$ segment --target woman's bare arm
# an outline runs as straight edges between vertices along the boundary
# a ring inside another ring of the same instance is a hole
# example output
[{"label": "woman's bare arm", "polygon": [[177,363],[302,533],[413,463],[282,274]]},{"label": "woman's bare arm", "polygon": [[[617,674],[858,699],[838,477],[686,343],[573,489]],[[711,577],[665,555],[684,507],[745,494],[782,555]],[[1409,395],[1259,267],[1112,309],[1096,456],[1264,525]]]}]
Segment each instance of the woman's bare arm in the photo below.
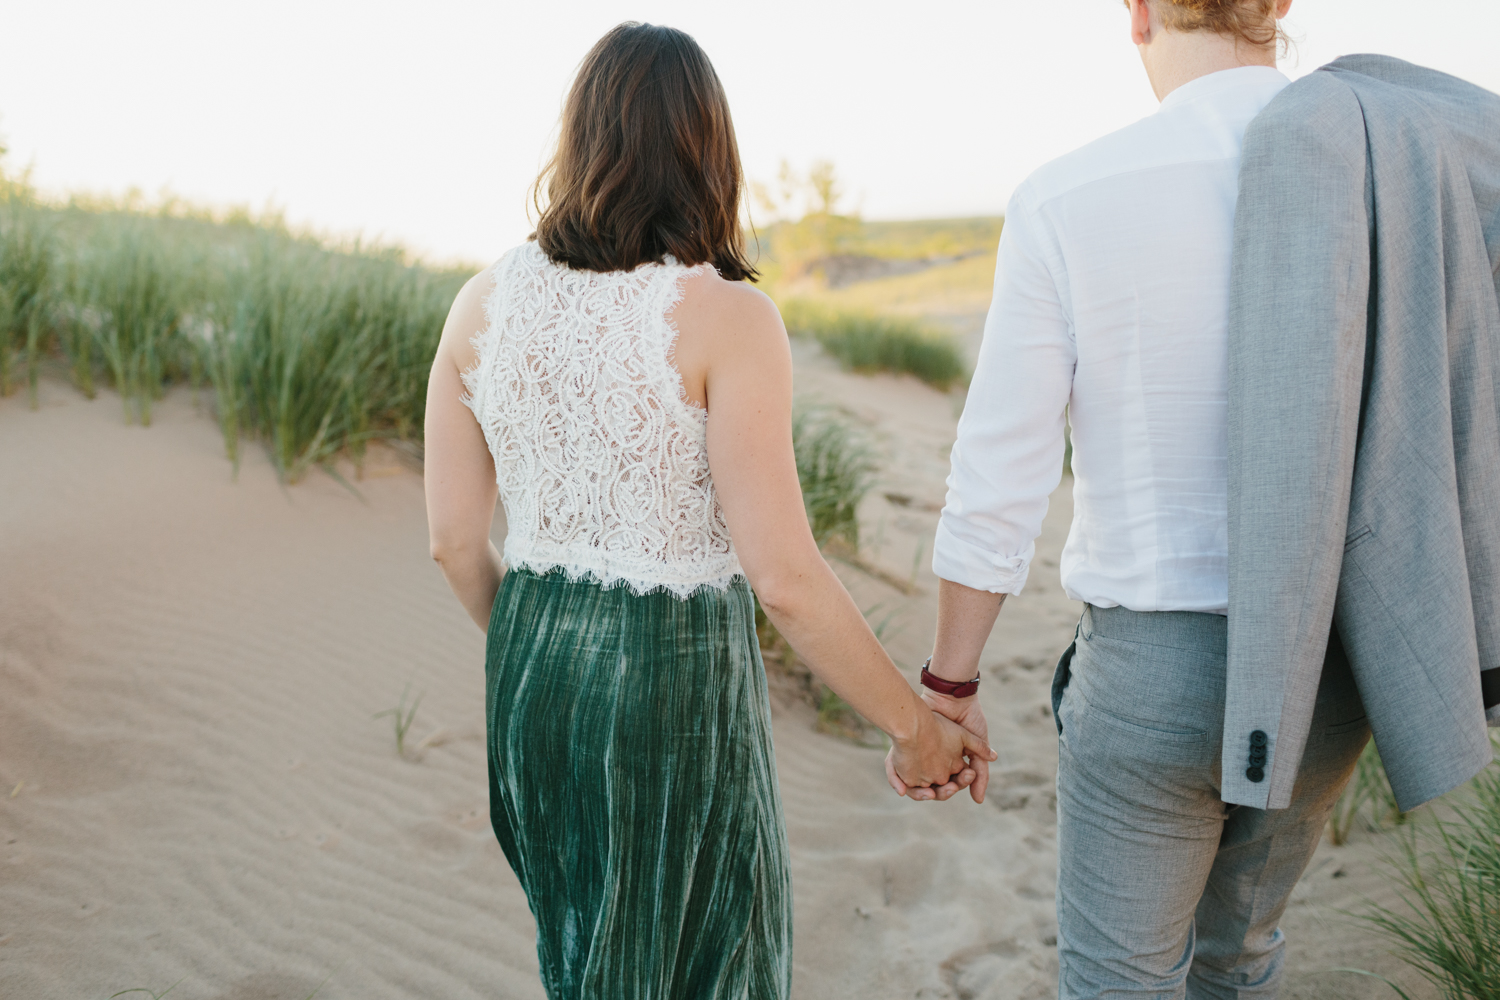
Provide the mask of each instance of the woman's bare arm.
[{"label": "woman's bare arm", "polygon": [[432,557],[438,562],[451,588],[480,629],[487,631],[491,609],[505,569],[489,536],[498,493],[493,462],[485,437],[471,410],[461,401],[463,387],[460,373],[473,364],[474,352],[469,340],[480,331],[484,322],[483,298],[489,290],[490,276],[486,272],[471,279],[458,295],[448,316],[430,375],[426,400],[424,476]]},{"label": "woman's bare arm", "polygon": [[[708,405],[708,452],[713,478],[742,565],[767,615],[823,682],[894,740],[892,786],[904,794],[910,786],[939,786],[944,799],[972,781],[974,773],[962,756],[993,759],[987,744],[930,712],[892,662],[852,600],[817,549],[803,507],[791,437],[792,368],[788,340],[774,303],[754,289],[709,275],[695,278],[673,317],[681,333],[676,354],[689,396]],[[931,788],[912,788],[915,797],[934,797]]]}]

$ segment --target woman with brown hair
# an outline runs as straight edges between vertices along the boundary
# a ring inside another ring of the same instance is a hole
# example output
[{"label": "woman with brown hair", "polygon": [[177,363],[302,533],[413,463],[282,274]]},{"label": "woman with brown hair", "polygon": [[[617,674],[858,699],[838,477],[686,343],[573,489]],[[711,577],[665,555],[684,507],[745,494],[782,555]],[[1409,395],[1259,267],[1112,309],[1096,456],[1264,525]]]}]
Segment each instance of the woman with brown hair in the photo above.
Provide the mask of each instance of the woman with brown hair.
[{"label": "woman with brown hair", "polygon": [[[534,237],[468,283],[453,305],[431,373],[426,416],[426,480],[433,554],[468,613],[488,635],[486,688],[492,825],[536,916],[541,975],[550,998],[786,998],[790,986],[791,894],[764,676],[754,626],[754,598],[822,680],[893,739],[887,776],[898,793],[946,799],[974,781],[973,760],[994,758],[986,743],[930,711],[896,669],[817,549],[803,510],[791,440],[791,363],[786,335],[773,302],[753,288],[739,223],[742,174],[726,98],[707,56],[685,33],[628,22],[610,31],[585,58],[565,104],[557,152],[540,180],[548,197]],[[508,529],[503,558],[488,539],[497,494],[504,500]]]}]

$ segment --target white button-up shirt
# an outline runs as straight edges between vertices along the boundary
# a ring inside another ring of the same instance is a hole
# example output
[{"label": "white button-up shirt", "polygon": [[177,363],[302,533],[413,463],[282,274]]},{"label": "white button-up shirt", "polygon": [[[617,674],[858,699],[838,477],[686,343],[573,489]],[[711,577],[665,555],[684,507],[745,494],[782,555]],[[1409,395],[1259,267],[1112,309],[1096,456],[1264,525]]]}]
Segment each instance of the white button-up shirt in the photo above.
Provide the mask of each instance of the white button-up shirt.
[{"label": "white button-up shirt", "polygon": [[995,593],[1021,594],[1051,491],[1061,482],[1066,418],[1072,431],[1075,514],[1060,566],[1063,586],[1071,598],[1103,607],[1220,612],[1227,607],[1227,536],[1226,339],[1233,223],[1242,140],[1248,124],[1290,80],[1272,67],[1243,67],[1198,78],[1169,93],[1156,114],[1044,166],[1019,187],[1008,207],[999,248],[994,293],[977,365],[952,453],[948,492],[934,547],[934,571],[943,579]]}]

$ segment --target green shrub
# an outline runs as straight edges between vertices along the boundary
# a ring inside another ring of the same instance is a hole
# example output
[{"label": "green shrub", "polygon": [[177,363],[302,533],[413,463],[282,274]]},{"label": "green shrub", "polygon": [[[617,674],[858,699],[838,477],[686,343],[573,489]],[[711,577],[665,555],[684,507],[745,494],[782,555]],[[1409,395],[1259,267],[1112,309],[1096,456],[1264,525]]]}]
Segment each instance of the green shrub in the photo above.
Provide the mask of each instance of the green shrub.
[{"label": "green shrub", "polygon": [[955,384],[965,383],[968,375],[961,350],[956,339],[946,331],[936,330],[912,319],[857,312],[829,310],[804,301],[790,300],[781,307],[783,319],[790,335],[812,337],[846,369],[863,372],[886,371],[911,374],[938,389],[946,390]]}]

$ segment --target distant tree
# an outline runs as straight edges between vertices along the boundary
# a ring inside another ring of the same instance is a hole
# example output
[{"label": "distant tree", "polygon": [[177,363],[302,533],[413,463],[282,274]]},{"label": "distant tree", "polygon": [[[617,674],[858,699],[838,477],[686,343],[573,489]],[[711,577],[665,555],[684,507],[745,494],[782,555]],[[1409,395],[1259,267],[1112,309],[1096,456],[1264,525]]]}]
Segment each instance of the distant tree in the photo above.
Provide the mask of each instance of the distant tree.
[{"label": "distant tree", "polygon": [[752,195],[771,220],[766,231],[770,254],[782,267],[786,276],[796,279],[818,269],[818,265],[828,257],[851,251],[861,235],[863,225],[857,210],[845,214],[838,210],[845,194],[833,162],[826,160],[815,161],[804,175],[797,172],[783,159],[774,186],[756,182],[751,185]]}]

